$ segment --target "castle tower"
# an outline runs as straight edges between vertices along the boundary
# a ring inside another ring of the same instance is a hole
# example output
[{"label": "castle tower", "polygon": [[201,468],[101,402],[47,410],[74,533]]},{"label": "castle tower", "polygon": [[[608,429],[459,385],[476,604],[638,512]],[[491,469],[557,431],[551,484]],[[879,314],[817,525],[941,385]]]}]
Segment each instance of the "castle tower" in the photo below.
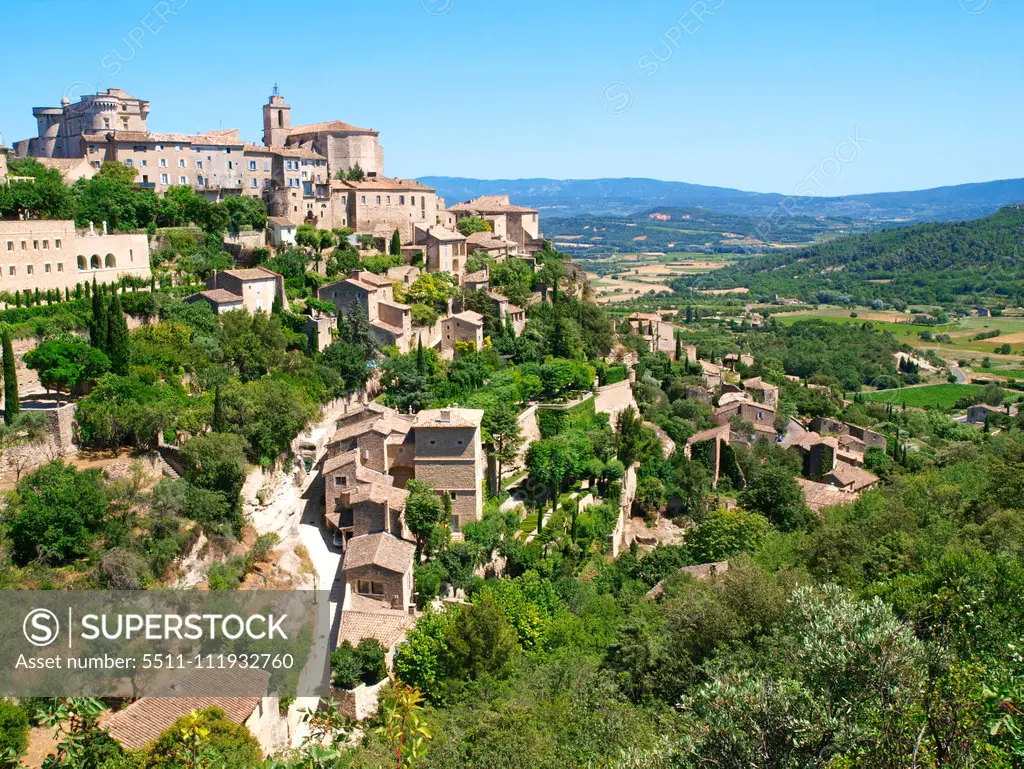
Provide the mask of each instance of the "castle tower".
[{"label": "castle tower", "polygon": [[264,126],[263,141],[266,146],[275,147],[283,147],[291,127],[290,106],[285,103],[279,92],[278,86],[275,84],[273,92],[263,110],[263,120]]}]

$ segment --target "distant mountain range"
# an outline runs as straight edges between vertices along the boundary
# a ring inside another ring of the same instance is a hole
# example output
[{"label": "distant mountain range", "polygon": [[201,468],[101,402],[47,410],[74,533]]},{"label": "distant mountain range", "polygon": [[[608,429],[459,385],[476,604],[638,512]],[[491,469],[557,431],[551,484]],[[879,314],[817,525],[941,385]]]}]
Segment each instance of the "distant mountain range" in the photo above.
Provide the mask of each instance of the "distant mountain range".
[{"label": "distant mountain range", "polygon": [[801,197],[642,178],[618,178],[557,180],[544,178],[484,180],[458,177],[428,176],[418,180],[432,187],[450,204],[486,194],[509,194],[514,203],[538,208],[544,218],[577,216],[586,214],[625,216],[664,206],[707,209],[712,211],[753,216],[768,216],[786,214],[813,217],[820,216],[875,222],[911,222],[960,220],[987,216],[1005,205],[1024,202],[1024,178],[966,184],[915,191],[877,193],[836,197]]}]

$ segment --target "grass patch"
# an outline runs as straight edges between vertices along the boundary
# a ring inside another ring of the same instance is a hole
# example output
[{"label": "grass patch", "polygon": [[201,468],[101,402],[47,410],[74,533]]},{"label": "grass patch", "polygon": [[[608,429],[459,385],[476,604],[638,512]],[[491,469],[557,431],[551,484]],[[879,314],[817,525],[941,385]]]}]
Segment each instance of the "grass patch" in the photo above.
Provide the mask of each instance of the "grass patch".
[{"label": "grass patch", "polygon": [[951,409],[960,398],[975,392],[979,389],[979,385],[961,384],[939,384],[919,387],[912,387],[890,390],[877,391],[864,394],[864,400],[920,408],[938,408],[946,410]]}]

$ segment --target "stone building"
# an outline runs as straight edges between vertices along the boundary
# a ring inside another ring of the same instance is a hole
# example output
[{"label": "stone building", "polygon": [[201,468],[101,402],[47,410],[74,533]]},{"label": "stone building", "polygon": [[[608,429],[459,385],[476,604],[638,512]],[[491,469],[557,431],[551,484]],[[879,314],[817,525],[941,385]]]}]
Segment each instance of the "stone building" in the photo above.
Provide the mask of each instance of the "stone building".
[{"label": "stone building", "polygon": [[394,345],[403,353],[409,351],[413,338],[410,306],[394,301],[393,281],[389,278],[363,270],[354,270],[349,277],[323,286],[318,290],[318,298],[322,301],[332,302],[340,315],[347,317],[356,305],[361,307],[375,337],[385,346]]},{"label": "stone building", "polygon": [[434,189],[413,180],[378,177],[369,177],[363,181],[341,181],[336,179],[331,182],[331,195],[335,213],[333,227],[347,226],[360,233],[372,235],[384,242],[389,241],[393,233],[397,229],[404,244],[414,240],[414,227],[433,227],[437,220],[439,206],[443,208],[443,201],[439,202]]},{"label": "stone building", "polygon": [[216,272],[207,280],[207,286],[210,291],[223,291],[238,298],[241,302],[242,307],[252,313],[260,312],[271,313],[275,300],[279,299],[284,308],[289,307],[285,293],[283,276],[262,267],[253,268],[225,270]]},{"label": "stone building", "polygon": [[0,291],[55,290],[73,289],[78,283],[114,283],[126,275],[147,280],[151,278],[148,238],[145,234],[107,234],[105,224],[98,232],[94,225],[87,230],[77,230],[71,220],[1,220],[0,225]]},{"label": "stone building", "polygon": [[484,479],[485,467],[481,442],[481,424],[484,410],[450,407],[423,411],[417,413],[414,425],[415,451],[414,461],[415,478],[429,484],[440,493],[447,492],[452,502],[452,532],[459,532],[463,523],[482,519],[482,484]]},{"label": "stone building", "polygon": [[346,584],[354,594],[378,601],[392,609],[411,610],[413,606],[413,570],[415,545],[385,532],[353,537],[349,542],[344,559],[344,577]]},{"label": "stone building", "polygon": [[270,147],[309,147],[327,159],[333,174],[349,171],[358,165],[369,177],[384,176],[383,150],[379,143],[379,132],[373,129],[360,128],[339,120],[296,126],[291,126],[291,107],[286,103],[276,87],[263,108],[264,144]]},{"label": "stone building", "polygon": [[464,291],[488,290],[489,286],[489,271],[486,269],[475,272],[466,274],[462,277],[462,287]]},{"label": "stone building", "polygon": [[449,210],[459,219],[474,216],[482,218],[490,223],[493,235],[496,239],[509,241],[518,254],[531,254],[543,249],[544,243],[539,229],[538,210],[510,204],[509,195],[486,195],[470,201],[450,206]]},{"label": "stone building", "polygon": [[111,88],[99,93],[83,95],[78,102],[73,104],[66,98],[62,99],[60,107],[35,107],[32,111],[37,123],[37,136],[15,143],[14,148],[17,156],[68,158],[83,157],[82,136],[86,134],[99,134],[112,131],[145,132],[150,102],[137,99],[121,89]]},{"label": "stone building", "polygon": [[526,314],[524,309],[512,304],[508,299],[501,294],[489,290],[488,295],[491,299],[494,305],[499,321],[503,324],[510,320],[514,331],[517,336],[521,334],[525,328],[526,324]]},{"label": "stone building", "polygon": [[773,409],[777,409],[779,404],[779,388],[775,385],[763,381],[762,377],[756,377],[745,380],[742,382],[744,390],[751,394],[755,401],[763,404]]},{"label": "stone building", "polygon": [[467,310],[442,319],[441,349],[442,353],[456,350],[457,343],[471,343],[477,351],[483,347],[484,320],[482,315],[473,311]]},{"label": "stone building", "polygon": [[417,227],[415,231],[415,243],[424,246],[426,268],[427,272],[448,272],[460,278],[464,274],[467,256],[466,247],[466,238],[461,233],[438,226],[430,226],[423,228]]}]

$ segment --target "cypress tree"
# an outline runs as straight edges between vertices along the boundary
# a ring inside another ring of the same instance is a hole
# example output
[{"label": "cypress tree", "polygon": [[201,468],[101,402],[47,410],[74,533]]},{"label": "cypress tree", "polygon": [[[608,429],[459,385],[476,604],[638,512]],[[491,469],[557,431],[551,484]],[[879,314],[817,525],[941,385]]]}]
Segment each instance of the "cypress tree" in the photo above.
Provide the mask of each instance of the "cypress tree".
[{"label": "cypress tree", "polygon": [[398,229],[396,228],[393,233],[392,237],[391,237],[389,253],[393,256],[401,256],[401,237]]},{"label": "cypress tree", "polygon": [[65,302],[70,301],[71,297],[70,296],[70,292],[69,287],[65,287],[64,294],[64,300]]},{"label": "cypress tree", "polygon": [[16,290],[15,295],[15,306],[19,309],[22,305],[22,299],[20,290]]},{"label": "cypress tree", "polygon": [[151,275],[150,288],[151,293],[156,291],[156,279],[155,274]]},{"label": "cypress tree", "polygon": [[34,291],[34,302],[37,307],[41,304],[41,296],[40,291],[37,286]]},{"label": "cypress tree", "polygon": [[211,427],[214,432],[225,432],[226,424],[226,419],[223,410],[222,398],[220,384],[215,386],[212,423]]},{"label": "cypress tree", "polygon": [[[88,327],[91,346],[106,353],[108,349],[108,331],[107,308],[103,296],[98,289],[91,291],[91,305],[92,315]],[[88,294],[88,283],[86,285]]]},{"label": "cypress tree", "polygon": [[4,411],[4,422],[9,425],[13,423],[20,413],[20,405],[15,361],[10,330],[5,325],[2,336],[2,342],[5,410]]},{"label": "cypress tree", "polygon": [[446,524],[451,524],[453,511],[451,498],[448,492],[446,490],[442,497],[442,501]]},{"label": "cypress tree", "polygon": [[107,335],[107,354],[111,361],[111,369],[113,373],[122,376],[127,376],[129,372],[130,358],[130,348],[127,324],[119,296],[115,291],[107,315],[108,320]]},{"label": "cypress tree", "polygon": [[422,335],[418,339],[418,344],[416,352],[416,366],[417,372],[421,375],[425,375],[426,371],[426,367],[425,354],[422,342]]},{"label": "cypress tree", "polygon": [[677,332],[675,335],[675,360],[678,362],[682,357],[682,348],[681,335]]}]

